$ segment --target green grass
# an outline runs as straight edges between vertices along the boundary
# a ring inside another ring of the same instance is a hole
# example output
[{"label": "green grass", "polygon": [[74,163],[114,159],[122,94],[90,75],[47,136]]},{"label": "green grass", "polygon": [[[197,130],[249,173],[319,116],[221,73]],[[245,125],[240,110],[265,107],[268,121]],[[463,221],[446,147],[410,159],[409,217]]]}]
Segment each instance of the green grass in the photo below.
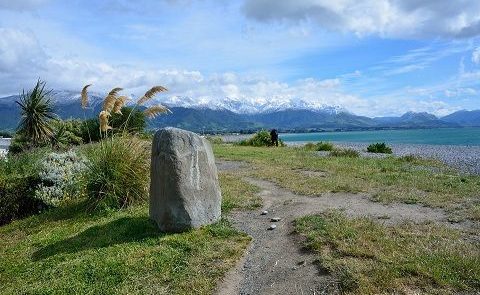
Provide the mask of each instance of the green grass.
[{"label": "green grass", "polygon": [[0,228],[0,284],[2,288],[2,294],[179,294],[210,294],[215,287],[217,281],[235,262],[241,256],[249,241],[247,236],[234,230],[225,220],[200,229],[178,234],[166,234],[159,232],[155,224],[148,217],[148,208],[144,206],[136,206],[126,210],[89,214],[84,213],[86,208],[80,204],[74,204],[67,207],[55,209],[49,212],[13,223]]},{"label": "green grass", "polygon": [[[356,193],[360,192],[369,194],[374,201],[385,203],[397,202],[414,203],[435,207],[443,208],[457,219],[467,218],[479,220],[480,182],[480,176],[474,176],[462,175],[438,162],[411,157],[394,158],[396,157],[377,158],[321,157],[310,151],[300,148],[291,148],[275,149],[235,146],[223,144],[213,146],[216,156],[224,159],[250,162],[253,168],[246,171],[246,176],[251,176],[272,181],[285,188],[300,194],[315,196],[327,192],[349,192]],[[327,175],[320,180],[313,175],[308,176],[300,170],[317,171],[326,171]]]},{"label": "green grass", "polygon": [[[146,205],[138,205],[122,210],[105,210],[88,213],[88,204],[77,202],[22,220],[16,221],[0,228],[0,284],[2,288],[2,294],[203,294],[211,294],[220,278],[231,268],[242,254],[251,240],[248,236],[233,229],[226,220],[200,229],[178,234],[166,234],[159,232],[155,224],[148,218],[148,209]],[[222,172],[220,176],[223,198],[223,213],[236,208],[253,208],[261,205],[260,200],[256,195],[258,188],[249,184],[232,174]]]},{"label": "green grass", "polygon": [[259,192],[259,188],[242,180],[240,176],[236,173],[228,172],[220,172],[219,176],[222,193],[222,212],[227,213],[233,209],[237,208],[240,209],[254,209],[262,206],[262,202],[261,198],[256,194]]},{"label": "green grass", "polygon": [[306,246],[317,254],[321,266],[337,278],[340,290],[344,293],[357,294],[413,294],[417,293],[438,294],[454,294],[460,291],[474,292],[480,290],[480,247],[463,239],[458,231],[431,224],[423,224],[419,225],[407,223],[392,227],[383,226],[366,218],[349,219],[337,211],[331,211],[323,214],[304,217],[297,220],[295,226],[297,232],[306,237]]}]

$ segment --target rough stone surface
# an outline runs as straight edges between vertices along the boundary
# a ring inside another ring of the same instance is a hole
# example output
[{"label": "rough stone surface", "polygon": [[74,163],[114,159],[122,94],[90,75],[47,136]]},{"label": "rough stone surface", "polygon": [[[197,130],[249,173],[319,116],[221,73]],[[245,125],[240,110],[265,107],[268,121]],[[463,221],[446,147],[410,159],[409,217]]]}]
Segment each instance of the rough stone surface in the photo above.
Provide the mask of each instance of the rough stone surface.
[{"label": "rough stone surface", "polygon": [[156,132],[152,146],[151,167],[150,204],[150,218],[154,220],[162,231],[171,232],[179,232],[209,224],[219,220],[221,216],[221,194],[218,180],[218,176],[213,153],[210,145],[207,140],[191,132],[175,128],[163,128]]}]

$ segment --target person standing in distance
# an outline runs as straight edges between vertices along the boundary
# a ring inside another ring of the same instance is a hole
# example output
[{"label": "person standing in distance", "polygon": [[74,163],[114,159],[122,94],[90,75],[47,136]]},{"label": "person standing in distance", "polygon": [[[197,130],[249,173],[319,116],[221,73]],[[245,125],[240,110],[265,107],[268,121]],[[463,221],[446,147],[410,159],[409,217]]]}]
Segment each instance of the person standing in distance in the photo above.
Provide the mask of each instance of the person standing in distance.
[{"label": "person standing in distance", "polygon": [[272,129],[270,133],[271,139],[272,146],[273,145],[278,147],[278,134],[276,129]]}]

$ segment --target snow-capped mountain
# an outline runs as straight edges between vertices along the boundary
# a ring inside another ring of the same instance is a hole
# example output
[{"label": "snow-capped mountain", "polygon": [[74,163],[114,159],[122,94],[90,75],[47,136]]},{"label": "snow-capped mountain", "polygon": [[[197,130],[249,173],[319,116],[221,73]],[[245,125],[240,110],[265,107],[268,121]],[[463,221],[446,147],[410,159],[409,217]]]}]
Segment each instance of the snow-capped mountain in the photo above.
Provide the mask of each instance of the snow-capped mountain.
[{"label": "snow-capped mountain", "polygon": [[330,106],[298,99],[285,100],[245,99],[239,99],[226,97],[221,99],[206,99],[208,98],[195,99],[188,97],[173,96],[165,99],[159,99],[155,102],[164,104],[170,107],[199,108],[206,108],[216,110],[227,110],[239,114],[246,114],[267,113],[281,111],[289,109],[292,110],[309,110],[327,112],[333,114],[335,114],[348,111],[339,106]]},{"label": "snow-capped mountain", "polygon": [[[339,106],[332,106],[319,103],[306,101],[301,99],[243,99],[226,97],[222,98],[204,98],[206,97],[195,98],[184,96],[170,96],[160,95],[148,102],[147,105],[152,105],[160,103],[172,107],[178,107],[198,109],[227,110],[239,114],[251,114],[276,112],[286,110],[308,110],[325,112],[330,114],[347,113],[347,110]],[[55,102],[60,105],[73,103],[80,100],[80,91],[62,90],[52,92],[52,97]],[[105,94],[91,91],[89,94],[90,103],[97,106],[104,98]],[[126,95],[132,98],[127,104],[131,104],[138,98],[131,95]],[[14,102],[16,96],[12,96],[3,99]]]}]

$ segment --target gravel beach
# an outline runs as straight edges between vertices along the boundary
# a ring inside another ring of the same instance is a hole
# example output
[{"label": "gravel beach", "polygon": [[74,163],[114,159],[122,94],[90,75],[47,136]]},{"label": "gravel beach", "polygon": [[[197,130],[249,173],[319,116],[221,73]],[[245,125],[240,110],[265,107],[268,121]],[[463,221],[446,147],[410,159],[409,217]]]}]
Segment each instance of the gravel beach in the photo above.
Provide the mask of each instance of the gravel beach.
[{"label": "gravel beach", "polygon": [[[445,145],[404,144],[386,144],[392,148],[393,155],[398,156],[414,155],[424,158],[436,159],[441,161],[450,166],[455,168],[464,173],[480,175],[480,146],[467,146]],[[336,146],[344,148],[350,148],[361,152],[362,156],[373,157],[380,157],[387,156],[384,154],[376,154],[366,152],[369,143],[331,142]],[[294,143],[286,143],[291,146],[302,145],[306,142],[296,142]]]}]

